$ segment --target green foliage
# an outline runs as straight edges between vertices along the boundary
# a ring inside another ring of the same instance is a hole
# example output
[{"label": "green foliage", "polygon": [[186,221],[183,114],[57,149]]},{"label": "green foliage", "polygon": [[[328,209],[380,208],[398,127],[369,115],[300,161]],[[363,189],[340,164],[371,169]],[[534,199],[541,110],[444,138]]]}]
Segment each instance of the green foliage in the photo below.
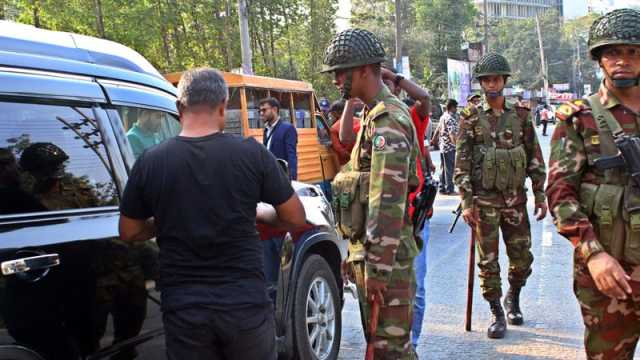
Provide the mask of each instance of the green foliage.
[{"label": "green foliage", "polygon": [[[109,39],[131,47],[143,55],[162,73],[180,71],[197,66],[209,66],[228,71],[240,67],[241,61],[237,1],[228,0],[0,0],[1,16],[9,6],[17,11],[17,21],[52,30],[72,32]],[[254,72],[259,75],[271,76],[310,81],[320,94],[338,96],[330,77],[319,74],[324,48],[335,32],[334,23],[338,0],[251,0],[249,5],[250,39],[253,51]]]}]

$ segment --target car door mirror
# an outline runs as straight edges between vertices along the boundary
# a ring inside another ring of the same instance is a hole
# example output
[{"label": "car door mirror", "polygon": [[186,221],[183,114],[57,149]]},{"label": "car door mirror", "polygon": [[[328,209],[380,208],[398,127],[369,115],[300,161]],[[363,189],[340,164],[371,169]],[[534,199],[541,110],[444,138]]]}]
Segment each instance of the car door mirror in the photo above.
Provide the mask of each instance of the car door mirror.
[{"label": "car door mirror", "polygon": [[290,176],[290,175],[288,163],[286,160],[282,159],[277,159],[278,164],[284,172],[288,179]]}]

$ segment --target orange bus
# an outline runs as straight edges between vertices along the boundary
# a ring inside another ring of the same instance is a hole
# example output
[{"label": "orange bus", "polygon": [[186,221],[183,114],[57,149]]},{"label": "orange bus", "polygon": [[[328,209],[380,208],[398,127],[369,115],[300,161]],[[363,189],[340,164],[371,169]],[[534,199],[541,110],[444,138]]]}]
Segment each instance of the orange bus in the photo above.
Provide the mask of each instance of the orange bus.
[{"label": "orange bus", "polygon": [[[250,75],[223,72],[224,78],[229,88],[229,99],[227,109],[225,132],[246,136],[250,136],[262,143],[264,125],[260,122],[258,102],[264,97],[273,97],[278,99],[282,107],[280,111],[280,118],[293,124],[296,128],[298,135],[297,153],[298,157],[298,181],[309,183],[323,183],[327,186],[326,182],[332,179],[339,169],[336,156],[331,147],[331,142],[328,124],[319,109],[314,91],[311,84],[306,82]],[[164,74],[167,80],[176,86],[183,72]]]}]

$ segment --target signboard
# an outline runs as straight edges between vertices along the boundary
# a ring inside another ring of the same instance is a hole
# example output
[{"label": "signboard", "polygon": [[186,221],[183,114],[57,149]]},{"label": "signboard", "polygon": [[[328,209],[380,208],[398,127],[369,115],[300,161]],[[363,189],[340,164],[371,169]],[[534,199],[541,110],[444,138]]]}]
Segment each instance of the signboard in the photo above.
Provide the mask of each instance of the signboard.
[{"label": "signboard", "polygon": [[561,84],[553,84],[553,89],[557,90],[558,91],[565,91],[569,90],[570,84],[568,83],[563,83]]},{"label": "signboard", "polygon": [[458,102],[459,106],[466,106],[467,102],[466,100],[471,92],[471,67],[469,62],[450,59],[447,59],[448,92],[448,96],[450,99],[454,99]]},{"label": "signboard", "polygon": [[408,56],[403,56],[400,65],[396,64],[396,60],[394,57],[393,61],[395,69],[407,79],[411,79],[410,65],[410,61]]}]

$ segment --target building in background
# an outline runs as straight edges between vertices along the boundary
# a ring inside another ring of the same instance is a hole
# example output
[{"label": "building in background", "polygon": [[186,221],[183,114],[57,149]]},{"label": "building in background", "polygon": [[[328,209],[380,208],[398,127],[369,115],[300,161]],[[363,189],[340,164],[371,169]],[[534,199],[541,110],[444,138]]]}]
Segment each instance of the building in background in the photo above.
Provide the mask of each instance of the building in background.
[{"label": "building in background", "polygon": [[[487,12],[490,18],[524,19],[536,16],[536,14],[550,10],[556,10],[560,16],[563,16],[563,0],[511,0],[507,1],[503,0],[486,0],[487,4]],[[473,0],[475,5],[482,13],[484,6],[484,0]]]}]

